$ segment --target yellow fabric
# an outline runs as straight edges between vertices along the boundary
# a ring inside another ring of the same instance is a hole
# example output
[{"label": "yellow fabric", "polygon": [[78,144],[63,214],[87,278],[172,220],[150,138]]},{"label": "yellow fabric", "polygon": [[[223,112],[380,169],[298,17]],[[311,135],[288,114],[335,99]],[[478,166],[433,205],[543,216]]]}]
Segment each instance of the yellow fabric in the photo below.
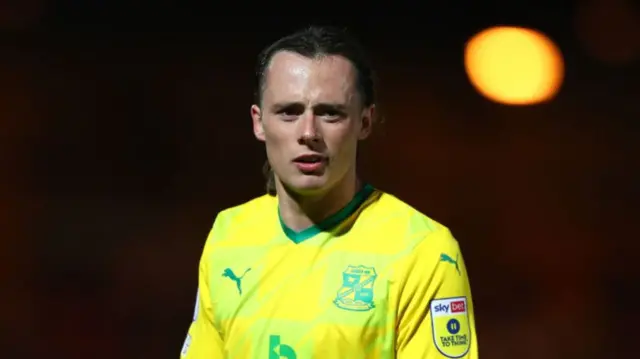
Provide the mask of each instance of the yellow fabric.
[{"label": "yellow fabric", "polygon": [[220,213],[206,242],[200,262],[198,303],[181,355],[181,359],[243,358],[349,358],[388,358],[415,359],[455,358],[478,359],[478,349],[469,281],[458,243],[447,229],[393,196],[373,190],[335,225],[297,241],[279,220],[277,198],[264,196]]}]

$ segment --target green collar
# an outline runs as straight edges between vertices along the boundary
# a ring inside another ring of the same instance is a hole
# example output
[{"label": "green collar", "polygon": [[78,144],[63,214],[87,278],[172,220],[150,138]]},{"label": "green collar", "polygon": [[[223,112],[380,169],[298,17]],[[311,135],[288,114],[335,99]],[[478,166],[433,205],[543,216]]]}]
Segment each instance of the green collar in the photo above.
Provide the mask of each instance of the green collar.
[{"label": "green collar", "polygon": [[369,197],[375,190],[371,185],[365,184],[363,187],[346,206],[334,214],[330,216],[321,222],[301,231],[297,232],[287,226],[284,222],[278,209],[278,215],[281,226],[286,236],[292,241],[297,244],[302,242],[322,232],[330,229],[341,223],[355,212]]}]

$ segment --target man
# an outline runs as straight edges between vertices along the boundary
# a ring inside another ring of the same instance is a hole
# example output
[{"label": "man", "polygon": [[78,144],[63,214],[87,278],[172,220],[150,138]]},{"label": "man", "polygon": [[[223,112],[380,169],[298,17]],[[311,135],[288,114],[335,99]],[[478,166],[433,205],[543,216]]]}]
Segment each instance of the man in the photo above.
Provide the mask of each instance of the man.
[{"label": "man", "polygon": [[396,198],[362,182],[356,173],[358,142],[370,136],[375,116],[373,73],[360,46],[345,33],[336,29],[312,27],[279,40],[263,51],[259,58],[257,99],[251,110],[254,135],[265,144],[270,176],[268,194],[219,213],[204,247],[199,269],[199,289],[194,316],[180,358],[196,359],[215,358],[404,358],[477,358],[477,344],[471,296],[467,275],[458,244],[447,229]]}]

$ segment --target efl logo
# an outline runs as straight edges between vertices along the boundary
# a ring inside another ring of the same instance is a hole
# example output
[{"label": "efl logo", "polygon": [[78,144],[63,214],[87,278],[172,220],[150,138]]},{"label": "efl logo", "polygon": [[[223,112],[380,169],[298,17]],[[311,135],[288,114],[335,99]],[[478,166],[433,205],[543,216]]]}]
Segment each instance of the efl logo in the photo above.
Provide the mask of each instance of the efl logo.
[{"label": "efl logo", "polygon": [[462,313],[466,311],[465,305],[465,301],[459,300],[457,301],[452,301],[451,304],[451,312],[454,313]]}]

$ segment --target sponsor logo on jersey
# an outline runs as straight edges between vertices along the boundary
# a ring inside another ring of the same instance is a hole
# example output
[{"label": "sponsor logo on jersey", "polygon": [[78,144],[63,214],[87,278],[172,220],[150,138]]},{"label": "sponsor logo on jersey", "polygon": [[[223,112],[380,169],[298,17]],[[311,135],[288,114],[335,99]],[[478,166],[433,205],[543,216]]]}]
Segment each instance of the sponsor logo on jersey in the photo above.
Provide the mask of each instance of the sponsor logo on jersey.
[{"label": "sponsor logo on jersey", "polygon": [[442,355],[448,358],[460,358],[467,354],[470,348],[471,334],[468,312],[468,306],[466,297],[435,299],[431,301],[430,307],[432,324],[433,340],[436,347]]},{"label": "sponsor logo on jersey", "polygon": [[281,343],[281,337],[278,335],[270,335],[269,340],[269,354],[268,359],[296,359],[297,357],[295,350],[291,346]]},{"label": "sponsor logo on jersey", "polygon": [[188,334],[183,344],[181,351],[181,357],[187,356],[186,355],[187,353],[191,343],[191,336]]},{"label": "sponsor logo on jersey", "polygon": [[227,278],[232,281],[236,283],[237,290],[240,295],[242,294],[242,280],[247,273],[252,269],[250,268],[246,269],[242,275],[241,276],[237,276],[232,269],[228,268],[227,268],[223,271],[222,276]]},{"label": "sponsor logo on jersey", "polygon": [[448,255],[444,253],[443,252],[440,256],[440,261],[442,262],[449,263],[455,266],[456,272],[457,270],[458,275],[461,275],[458,262],[459,255],[456,255],[456,259],[455,260],[451,257]]},{"label": "sponsor logo on jersey", "polygon": [[196,295],[196,301],[194,307],[193,319],[192,320],[194,323],[197,319],[199,310],[199,288]]},{"label": "sponsor logo on jersey", "polygon": [[349,265],[342,275],[343,279],[343,283],[336,296],[334,303],[339,308],[352,311],[367,311],[374,308],[374,285],[377,275],[374,268],[360,265],[354,266]]}]

